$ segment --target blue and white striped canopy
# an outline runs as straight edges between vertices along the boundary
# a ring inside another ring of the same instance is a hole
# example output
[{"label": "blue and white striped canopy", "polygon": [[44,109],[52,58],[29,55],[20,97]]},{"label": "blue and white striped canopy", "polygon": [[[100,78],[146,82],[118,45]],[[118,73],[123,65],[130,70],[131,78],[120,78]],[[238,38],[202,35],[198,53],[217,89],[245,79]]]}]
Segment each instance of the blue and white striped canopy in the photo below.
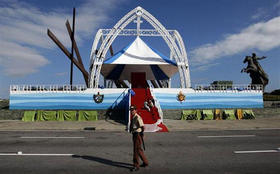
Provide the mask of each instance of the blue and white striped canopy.
[{"label": "blue and white striped canopy", "polygon": [[122,80],[131,80],[131,72],[146,72],[146,80],[164,80],[168,79],[174,75],[178,70],[176,62],[175,62],[162,54],[158,51],[149,46],[138,36],[133,42],[118,52],[112,57],[104,61],[101,71],[102,75],[107,79]]}]

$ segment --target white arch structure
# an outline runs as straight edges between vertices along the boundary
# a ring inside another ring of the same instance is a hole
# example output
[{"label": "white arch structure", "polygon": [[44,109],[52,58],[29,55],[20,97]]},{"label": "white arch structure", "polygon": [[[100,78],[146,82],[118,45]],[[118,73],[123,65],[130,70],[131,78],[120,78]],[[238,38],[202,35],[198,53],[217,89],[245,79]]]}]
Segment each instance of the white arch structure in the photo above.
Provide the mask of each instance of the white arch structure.
[{"label": "white arch structure", "polygon": [[[190,79],[189,66],[188,62],[187,55],[183,41],[178,31],[174,30],[167,30],[157,19],[144,9],[142,7],[138,6],[125,15],[123,18],[118,21],[112,29],[99,29],[95,37],[92,47],[90,57],[90,69],[89,88],[98,88],[101,68],[106,55],[110,47],[117,36],[158,36],[162,37],[170,49],[170,58],[175,60],[178,66],[178,70],[180,78],[180,84],[181,88],[189,88],[191,85]],[[140,29],[141,18],[145,19],[154,29]],[[135,29],[124,29],[127,25],[135,20],[136,18],[137,28]]]}]

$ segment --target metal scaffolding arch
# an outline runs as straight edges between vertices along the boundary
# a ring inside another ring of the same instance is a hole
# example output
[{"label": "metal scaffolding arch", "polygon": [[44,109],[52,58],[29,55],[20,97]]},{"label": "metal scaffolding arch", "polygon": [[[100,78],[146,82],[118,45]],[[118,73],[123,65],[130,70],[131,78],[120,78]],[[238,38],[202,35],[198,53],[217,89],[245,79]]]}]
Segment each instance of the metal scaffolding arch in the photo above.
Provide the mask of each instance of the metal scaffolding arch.
[{"label": "metal scaffolding arch", "polygon": [[[144,9],[142,7],[138,6],[125,15],[122,19],[119,20],[115,26],[111,29],[99,29],[95,37],[92,47],[90,57],[90,69],[89,88],[98,88],[101,68],[108,50],[118,35],[119,36],[147,36],[151,37],[153,36],[162,37],[168,46],[170,50],[171,59],[173,59],[176,61],[180,78],[180,88],[188,88],[191,86],[189,68],[188,60],[186,50],[182,39],[178,31],[174,30],[167,30],[157,19]],[[154,29],[140,29],[141,18],[145,19]],[[137,26],[136,29],[124,29],[127,25],[135,20],[136,19]]]}]

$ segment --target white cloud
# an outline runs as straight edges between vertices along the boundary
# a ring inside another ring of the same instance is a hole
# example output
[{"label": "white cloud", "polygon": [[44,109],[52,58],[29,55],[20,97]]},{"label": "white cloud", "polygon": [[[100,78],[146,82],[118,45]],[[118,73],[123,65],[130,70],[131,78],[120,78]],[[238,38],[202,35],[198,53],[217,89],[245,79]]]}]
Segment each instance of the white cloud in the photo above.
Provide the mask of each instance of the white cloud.
[{"label": "white cloud", "polygon": [[49,63],[49,61],[42,56],[34,49],[27,47],[21,45],[16,43],[10,42],[1,42],[0,55],[0,63],[3,68],[4,66],[4,72],[12,76],[24,76],[22,75],[33,73],[37,71],[39,67],[43,66]]},{"label": "white cloud", "polygon": [[193,72],[198,71],[203,71],[207,70],[212,67],[219,65],[219,63],[211,63],[209,64],[210,63],[206,64],[200,65],[194,67],[192,71],[195,71]]},{"label": "white cloud", "polygon": [[254,20],[260,19],[268,15],[268,11],[264,8],[258,8],[255,13],[251,18]]},{"label": "white cloud", "polygon": [[[47,59],[41,52],[37,51],[38,48],[49,49],[57,49],[57,48],[47,35],[47,28],[49,28],[66,47],[70,46],[70,40],[65,25],[66,19],[69,19],[70,23],[72,23],[72,10],[67,9],[67,13],[65,9],[53,9],[48,12],[44,12],[33,5],[23,2],[15,0],[11,1],[5,1],[0,2],[0,44],[1,42],[0,51],[0,65],[7,76],[8,75],[13,76],[24,75],[36,72],[41,67],[49,63]],[[98,0],[88,0],[76,8],[76,33],[75,38],[78,44],[82,44],[84,40],[89,39],[89,36],[93,37],[94,33],[99,26],[109,20],[108,12],[117,7],[121,1],[113,0],[100,1]]]},{"label": "white cloud", "polygon": [[64,76],[68,74],[68,72],[58,72],[60,73],[56,73],[55,76]]},{"label": "white cloud", "polygon": [[280,8],[280,0],[278,0],[278,1],[274,6],[274,8]]},{"label": "white cloud", "polygon": [[224,56],[234,55],[250,49],[254,49],[263,51],[267,51],[280,46],[280,17],[276,17],[266,22],[260,22],[252,25],[242,30],[240,33],[227,35],[224,39],[213,44],[205,44],[198,48],[191,51],[191,60],[194,65],[205,64],[209,62],[213,61]]}]

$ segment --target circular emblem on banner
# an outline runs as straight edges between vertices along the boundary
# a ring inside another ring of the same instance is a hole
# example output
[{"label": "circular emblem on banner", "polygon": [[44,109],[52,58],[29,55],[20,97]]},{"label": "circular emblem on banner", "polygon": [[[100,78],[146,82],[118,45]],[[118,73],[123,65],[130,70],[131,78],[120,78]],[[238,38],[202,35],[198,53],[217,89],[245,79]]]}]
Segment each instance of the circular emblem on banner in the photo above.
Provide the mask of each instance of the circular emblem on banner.
[{"label": "circular emblem on banner", "polygon": [[98,91],[98,93],[93,95],[93,98],[96,103],[102,103],[104,98],[104,95],[101,95]]},{"label": "circular emblem on banner", "polygon": [[181,90],[177,96],[177,100],[181,102],[184,101],[186,96],[182,93],[182,92]]}]

